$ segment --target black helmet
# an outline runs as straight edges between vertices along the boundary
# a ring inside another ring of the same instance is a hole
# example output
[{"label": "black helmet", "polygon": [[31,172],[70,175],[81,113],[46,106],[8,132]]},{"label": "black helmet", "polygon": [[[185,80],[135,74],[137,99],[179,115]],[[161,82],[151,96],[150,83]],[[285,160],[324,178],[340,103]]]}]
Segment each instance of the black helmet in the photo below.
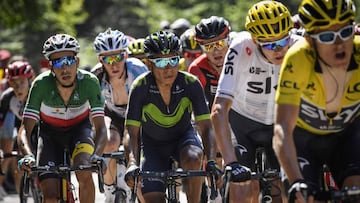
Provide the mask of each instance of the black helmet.
[{"label": "black helmet", "polygon": [[200,42],[221,36],[227,36],[231,29],[229,25],[228,21],[221,17],[215,16],[211,16],[211,17],[206,19],[202,19],[195,27],[195,39],[199,42]]},{"label": "black helmet", "polygon": [[147,57],[151,56],[152,55],[159,55],[164,54],[175,53],[180,54],[180,41],[177,36],[176,37],[174,33],[164,31],[161,31],[153,33],[146,37],[144,44],[144,51]]}]

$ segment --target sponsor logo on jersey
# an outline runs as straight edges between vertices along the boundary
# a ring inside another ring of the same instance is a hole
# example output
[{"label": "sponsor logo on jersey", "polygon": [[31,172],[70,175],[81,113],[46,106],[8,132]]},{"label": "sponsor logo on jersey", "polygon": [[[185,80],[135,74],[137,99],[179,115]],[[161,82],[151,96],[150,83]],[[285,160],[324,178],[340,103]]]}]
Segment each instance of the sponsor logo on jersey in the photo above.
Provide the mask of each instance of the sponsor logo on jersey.
[{"label": "sponsor logo on jersey", "polygon": [[229,51],[229,53],[227,55],[227,60],[226,60],[224,73],[227,74],[233,75],[234,63],[234,59],[238,53],[235,49],[230,48]]}]

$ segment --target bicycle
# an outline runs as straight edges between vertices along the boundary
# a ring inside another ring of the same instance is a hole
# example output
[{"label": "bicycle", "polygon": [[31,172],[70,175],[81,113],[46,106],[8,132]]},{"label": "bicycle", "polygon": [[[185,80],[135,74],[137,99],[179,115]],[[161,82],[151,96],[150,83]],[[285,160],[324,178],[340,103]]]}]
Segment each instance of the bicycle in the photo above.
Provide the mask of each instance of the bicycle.
[{"label": "bicycle", "polygon": [[205,171],[201,170],[182,170],[170,169],[172,170],[164,171],[143,171],[139,170],[135,172],[134,176],[135,180],[135,184],[133,188],[132,189],[131,197],[130,201],[134,203],[135,203],[136,199],[136,194],[138,179],[139,177],[144,178],[153,178],[162,179],[164,182],[166,186],[167,190],[166,198],[168,203],[180,203],[178,199],[177,200],[176,188],[182,184],[176,181],[176,180],[184,178],[193,177],[206,176],[210,175],[210,191],[211,189],[210,199],[214,201],[217,196],[217,190],[215,182],[215,174],[209,174]]},{"label": "bicycle", "polygon": [[[29,189],[31,193],[29,193],[26,195],[24,195],[23,191],[24,189],[22,183],[20,186],[20,194],[19,192],[20,203],[27,203],[29,197],[32,197],[34,203],[42,203],[42,194],[40,188],[39,182],[36,176],[32,175],[26,178],[26,180],[29,185]],[[0,153],[0,159],[12,158],[16,158],[18,159],[24,157],[17,151],[13,151],[9,153]],[[3,171],[1,165],[1,161],[0,163],[0,175],[6,175]],[[24,176],[22,176],[22,178],[21,182],[25,181]]]},{"label": "bicycle", "polygon": [[124,177],[126,169],[126,159],[124,150],[120,149],[116,152],[107,153],[103,153],[102,157],[107,158],[111,158],[116,160],[117,166],[116,173],[117,175],[115,181],[115,191],[112,193],[115,194],[115,203],[126,203],[130,201],[131,191],[129,187],[127,185],[124,180]]},{"label": "bicycle", "polygon": [[[259,202],[264,203],[272,203],[273,197],[277,197],[281,195],[281,189],[272,182],[280,179],[280,172],[276,169],[272,169],[268,167],[266,155],[265,148],[261,147],[257,147],[255,155],[255,172],[251,172],[251,180],[259,180],[260,191],[259,198]],[[224,175],[223,186],[221,191],[223,199],[223,203],[229,203],[229,194],[230,180],[232,168],[230,166],[226,166],[224,171]],[[279,193],[273,194],[272,193],[274,187]]]},{"label": "bicycle", "polygon": [[[83,170],[97,171],[98,175],[98,185],[100,193],[104,193],[104,180],[101,161],[94,164],[86,165],[71,166],[67,164],[66,159],[68,151],[65,147],[64,154],[64,162],[62,165],[54,166],[47,166],[49,165],[41,166],[32,166],[30,171],[35,173],[42,172],[51,172],[57,174],[59,180],[59,195],[60,193],[59,200],[60,203],[75,203],[76,197],[75,199],[73,191],[76,190],[74,186],[71,182],[71,172]],[[29,175],[30,175],[28,171],[24,171],[24,180],[22,184],[24,189],[23,192],[24,196],[29,195],[29,182],[26,181]]]},{"label": "bicycle", "polygon": [[315,200],[322,201],[330,201],[331,203],[350,202],[356,202],[360,201],[360,187],[353,187],[351,188],[346,188],[343,190],[336,190],[320,191],[315,193],[314,198]]}]

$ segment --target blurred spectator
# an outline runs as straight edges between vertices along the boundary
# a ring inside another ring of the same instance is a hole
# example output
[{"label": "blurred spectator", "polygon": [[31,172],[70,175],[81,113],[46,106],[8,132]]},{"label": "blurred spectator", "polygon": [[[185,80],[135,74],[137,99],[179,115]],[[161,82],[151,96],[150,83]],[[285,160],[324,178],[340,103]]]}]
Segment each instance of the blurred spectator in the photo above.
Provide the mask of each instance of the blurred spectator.
[{"label": "blurred spectator", "polygon": [[170,29],[176,36],[180,37],[185,31],[191,27],[191,25],[189,21],[186,19],[184,18],[180,18],[176,20],[170,25]]}]

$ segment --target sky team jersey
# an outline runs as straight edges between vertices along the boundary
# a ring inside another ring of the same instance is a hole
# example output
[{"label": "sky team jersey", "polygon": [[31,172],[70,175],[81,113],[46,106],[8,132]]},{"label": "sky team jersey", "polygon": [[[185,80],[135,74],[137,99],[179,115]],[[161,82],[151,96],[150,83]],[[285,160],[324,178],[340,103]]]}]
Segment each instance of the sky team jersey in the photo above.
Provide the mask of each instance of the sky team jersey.
[{"label": "sky team jersey", "polygon": [[204,93],[202,88],[197,78],[189,73],[179,71],[178,75],[171,88],[171,99],[169,105],[166,105],[163,100],[158,89],[154,78],[151,72],[146,73],[138,77],[134,82],[131,90],[125,125],[141,126],[144,133],[152,138],[151,139],[164,141],[176,139],[184,134],[191,126],[191,115],[193,111],[194,113],[196,121],[204,120],[210,118],[209,110],[206,104]]},{"label": "sky team jersey", "polygon": [[[243,116],[266,125],[274,124],[274,101],[280,67],[280,65],[275,65],[267,62],[261,53],[248,32],[244,31],[237,34],[233,39],[226,55],[222,72],[220,76],[219,83],[216,94],[216,97],[226,98],[233,101],[231,109]],[[292,44],[301,37],[295,35],[291,35],[290,44]]]},{"label": "sky team jersey", "polygon": [[354,40],[354,52],[349,66],[347,71],[352,74],[345,88],[344,94],[340,104],[340,107],[335,117],[330,118],[327,114],[331,112],[326,112],[326,99],[324,83],[322,76],[322,70],[316,58],[314,51],[305,40],[300,41],[293,46],[287,53],[283,65],[279,80],[279,86],[276,95],[276,104],[292,104],[300,107],[299,116],[297,122],[298,126],[313,133],[320,134],[326,134],[343,130],[355,117],[359,116],[360,100],[360,70],[359,66],[360,58],[360,39],[357,35]]},{"label": "sky team jersey", "polygon": [[32,84],[27,102],[25,106],[23,117],[37,120],[41,119],[45,123],[53,127],[64,128],[70,128],[78,124],[85,119],[89,117],[90,111],[92,117],[100,116],[104,116],[104,99],[100,91],[100,86],[96,76],[84,70],[78,69],[76,86],[71,96],[67,105],[65,105],[60,95],[56,86],[56,80],[50,70],[39,75]]},{"label": "sky team jersey", "polygon": [[[101,63],[98,63],[91,71],[99,78],[101,89],[103,97],[104,95],[106,107],[111,111],[115,113],[120,117],[125,118],[126,106],[127,105],[116,105],[114,102],[113,92],[112,87],[109,81],[108,82],[109,79]],[[137,77],[148,70],[145,64],[140,61],[139,59],[135,58],[128,58],[125,63],[126,71],[126,77],[125,86],[128,93],[129,91],[132,83],[135,79]]]}]

